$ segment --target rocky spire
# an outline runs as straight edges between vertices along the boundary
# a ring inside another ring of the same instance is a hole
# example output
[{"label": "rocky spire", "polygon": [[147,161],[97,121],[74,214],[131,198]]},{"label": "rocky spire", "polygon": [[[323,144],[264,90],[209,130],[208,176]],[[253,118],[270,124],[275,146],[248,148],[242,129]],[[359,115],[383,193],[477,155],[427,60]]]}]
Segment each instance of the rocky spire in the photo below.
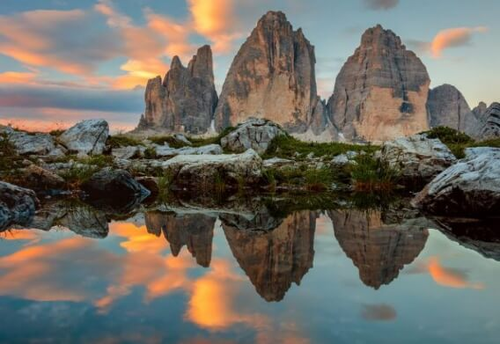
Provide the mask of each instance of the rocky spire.
[{"label": "rocky spire", "polygon": [[[479,115],[478,119],[478,123],[476,127],[472,132],[472,136],[477,139],[484,140],[492,139],[500,137],[500,103],[495,102],[488,108]],[[477,112],[482,111],[478,107]]]},{"label": "rocky spire", "polygon": [[189,63],[188,67],[184,67],[179,57],[175,56],[172,60],[170,69],[163,81],[159,76],[149,81],[145,93],[146,108],[144,117],[140,124],[140,130],[149,127],[164,129],[171,132],[185,132],[193,134],[201,134],[206,132],[210,127],[217,101],[217,95],[214,82],[212,50],[209,46],[202,46]]},{"label": "rocky spire", "polygon": [[224,84],[222,92],[215,116],[217,130],[242,122],[250,117],[266,118],[280,124],[288,130],[294,132],[303,132],[307,130],[313,109],[316,104],[317,94],[315,76],[315,59],[314,48],[305,37],[301,29],[294,31],[283,12],[269,12],[260,19],[250,36],[240,49],[232,64]]},{"label": "rocky spire", "polygon": [[444,126],[465,132],[469,131],[477,125],[477,121],[476,117],[472,112],[467,102],[461,92],[455,87],[449,84],[445,84],[431,90],[429,94],[428,103],[427,103],[429,114],[429,123],[431,127]]},{"label": "rocky spire", "polygon": [[428,125],[426,105],[430,83],[430,79],[425,66],[417,56],[403,45],[400,38],[390,30],[385,30],[379,25],[368,30],[363,34],[360,46],[346,62],[337,78],[333,96],[329,99],[329,108],[333,122],[343,133],[344,137],[348,140],[383,141],[420,132],[428,129]]}]

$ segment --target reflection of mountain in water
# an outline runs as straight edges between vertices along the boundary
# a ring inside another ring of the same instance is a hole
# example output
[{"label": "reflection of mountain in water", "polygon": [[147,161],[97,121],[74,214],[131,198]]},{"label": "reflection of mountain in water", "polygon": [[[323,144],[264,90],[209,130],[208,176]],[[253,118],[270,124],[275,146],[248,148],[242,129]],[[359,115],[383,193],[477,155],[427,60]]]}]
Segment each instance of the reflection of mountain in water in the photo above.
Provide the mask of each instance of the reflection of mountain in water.
[{"label": "reflection of mountain in water", "polygon": [[333,222],[335,236],[344,251],[358,269],[360,278],[365,285],[378,289],[383,285],[387,285],[397,278],[401,269],[406,265],[411,264],[424,248],[429,232],[417,225],[413,226],[397,225],[387,225],[382,220],[382,214],[377,211],[365,212],[357,210],[343,211],[329,211],[328,213]]},{"label": "reflection of mountain in water", "polygon": [[148,232],[159,237],[162,232],[169,243],[173,256],[177,257],[183,246],[186,245],[189,251],[196,260],[198,264],[204,267],[209,267],[212,253],[212,243],[214,227],[216,219],[212,217],[202,214],[170,214],[159,212],[149,212],[144,215]]},{"label": "reflection of mountain in water", "polygon": [[[315,212],[307,211],[301,211],[289,216],[284,220],[273,219],[268,215],[266,220],[264,214],[260,213],[253,222],[248,219],[242,218],[238,220],[237,216],[231,216],[228,220],[221,216],[225,234],[233,254],[241,267],[247,275],[259,294],[267,301],[281,301],[293,282],[299,285],[303,277],[313,265],[314,251],[313,247],[317,216]],[[266,225],[274,222],[278,227],[273,230]],[[264,224],[267,228],[259,228],[259,224]]]}]

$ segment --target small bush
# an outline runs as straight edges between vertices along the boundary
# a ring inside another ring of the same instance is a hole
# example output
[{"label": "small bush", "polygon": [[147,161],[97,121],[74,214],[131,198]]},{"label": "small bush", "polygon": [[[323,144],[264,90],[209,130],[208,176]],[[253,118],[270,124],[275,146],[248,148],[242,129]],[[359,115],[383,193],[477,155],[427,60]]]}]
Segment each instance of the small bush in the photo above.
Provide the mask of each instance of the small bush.
[{"label": "small bush", "polygon": [[470,144],[474,142],[474,141],[471,137],[464,133],[451,128],[445,127],[437,127],[425,132],[429,138],[433,139],[437,138],[445,144]]},{"label": "small bush", "polygon": [[144,158],[149,159],[153,159],[157,158],[157,154],[155,148],[149,147],[144,152]]},{"label": "small bush", "polygon": [[384,191],[389,191],[395,189],[399,175],[399,171],[391,167],[387,163],[366,155],[360,155],[356,160],[357,164],[353,166],[351,174],[355,189],[358,191],[368,192],[381,190]]}]

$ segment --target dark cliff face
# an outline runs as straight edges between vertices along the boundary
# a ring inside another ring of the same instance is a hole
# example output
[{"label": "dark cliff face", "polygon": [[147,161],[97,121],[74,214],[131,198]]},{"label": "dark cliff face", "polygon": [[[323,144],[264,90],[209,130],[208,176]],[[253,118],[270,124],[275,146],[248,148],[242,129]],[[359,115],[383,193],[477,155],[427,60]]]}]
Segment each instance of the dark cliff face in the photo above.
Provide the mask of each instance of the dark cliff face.
[{"label": "dark cliff face", "polygon": [[[267,301],[281,301],[293,283],[299,284],[304,276],[313,265],[314,251],[313,247],[317,216],[315,212],[307,211],[301,211],[289,216],[281,221],[275,219],[271,220],[264,220],[261,215],[256,223],[251,224],[246,221],[236,221],[232,219],[232,225],[225,224],[223,219],[223,229],[232,252],[241,267],[247,275],[259,294]],[[246,227],[253,228],[249,230],[236,227],[235,223],[239,223]],[[259,230],[254,226],[259,223],[264,224],[266,228]],[[276,223],[278,227],[271,229],[266,226],[271,223]]]},{"label": "dark cliff face", "polygon": [[396,225],[390,225],[383,223],[381,212],[373,212],[369,213],[356,210],[350,211],[329,211],[328,214],[332,221],[334,226],[335,237],[346,254],[358,269],[360,278],[364,284],[377,290],[383,285],[387,285],[397,278],[404,266],[413,262],[423,249],[428,237],[428,231],[417,227],[409,228],[403,228]]},{"label": "dark cliff face", "polygon": [[330,100],[328,106],[334,123],[348,140],[382,141],[423,131],[428,128],[426,104],[429,90],[430,79],[425,66],[417,56],[403,45],[400,38],[389,30],[385,30],[379,25],[366,31],[362,37],[361,44],[354,54],[346,62],[337,78],[334,93]]},{"label": "dark cliff face", "polygon": [[185,244],[188,250],[199,265],[203,267],[209,267],[211,260],[213,232],[216,219],[207,215],[199,214],[184,215],[168,214],[157,212],[149,212],[145,217],[148,233],[160,236],[163,232],[165,239],[169,242],[173,257],[178,255]]},{"label": "dark cliff face", "polygon": [[185,68],[177,56],[173,58],[170,69],[163,81],[158,77],[149,81],[146,90],[145,96],[146,108],[144,117],[139,125],[141,130],[149,127],[164,129],[171,132],[184,132],[192,134],[201,134],[207,132],[210,127],[216,105],[218,100],[214,83],[212,50],[209,46],[202,46],[197,53]]},{"label": "dark cliff face", "polygon": [[282,12],[269,12],[260,19],[250,36],[240,49],[232,64],[224,84],[222,92],[215,116],[217,130],[242,122],[250,117],[266,118],[275,122],[293,132],[306,132],[316,100],[317,95],[315,75],[315,59],[314,48],[305,37],[301,29],[294,31],[292,26]]}]

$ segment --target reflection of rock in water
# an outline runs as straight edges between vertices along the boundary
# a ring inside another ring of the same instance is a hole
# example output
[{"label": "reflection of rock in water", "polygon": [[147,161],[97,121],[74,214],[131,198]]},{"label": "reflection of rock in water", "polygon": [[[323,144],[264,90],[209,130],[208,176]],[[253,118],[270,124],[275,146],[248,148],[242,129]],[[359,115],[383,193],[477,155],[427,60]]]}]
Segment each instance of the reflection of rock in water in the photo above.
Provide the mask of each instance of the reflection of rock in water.
[{"label": "reflection of rock in water", "polygon": [[[223,220],[223,228],[230,247],[234,256],[251,281],[260,295],[267,301],[281,301],[293,282],[299,285],[303,277],[313,265],[314,249],[314,236],[317,216],[315,212],[307,211],[302,211],[291,215],[283,221],[278,222],[279,226],[271,231],[260,231],[239,229],[233,226],[234,220],[229,225]],[[260,218],[258,222],[270,223]]]},{"label": "reflection of rock in water", "polygon": [[428,231],[411,220],[403,224],[397,225],[388,225],[382,222],[382,215],[379,211],[364,212],[356,210],[330,211],[328,213],[333,222],[335,236],[343,250],[359,270],[360,278],[365,285],[378,289],[383,285],[388,285],[399,275],[399,271],[406,265],[411,264],[424,248],[428,235]]},{"label": "reflection of rock in water", "polygon": [[155,212],[149,212],[145,214],[146,225],[148,232],[157,236],[162,232],[169,243],[173,256],[178,256],[183,246],[186,245],[189,251],[200,266],[209,267],[211,259],[213,232],[216,219],[212,217],[202,214],[179,214]]},{"label": "reflection of rock in water", "polygon": [[70,202],[66,201],[59,201],[54,203],[48,204],[39,211],[33,221],[30,227],[45,230],[49,230],[55,226],[60,226],[65,227],[79,235],[90,238],[103,238],[107,237],[109,231],[108,222],[105,214],[102,212],[84,203],[74,201]]},{"label": "reflection of rock in water", "polygon": [[435,220],[438,225],[438,229],[446,235],[450,239],[469,249],[471,249],[479,253],[485,257],[500,261],[500,234],[498,231],[498,219],[480,219],[482,220],[466,219],[440,218]]}]

